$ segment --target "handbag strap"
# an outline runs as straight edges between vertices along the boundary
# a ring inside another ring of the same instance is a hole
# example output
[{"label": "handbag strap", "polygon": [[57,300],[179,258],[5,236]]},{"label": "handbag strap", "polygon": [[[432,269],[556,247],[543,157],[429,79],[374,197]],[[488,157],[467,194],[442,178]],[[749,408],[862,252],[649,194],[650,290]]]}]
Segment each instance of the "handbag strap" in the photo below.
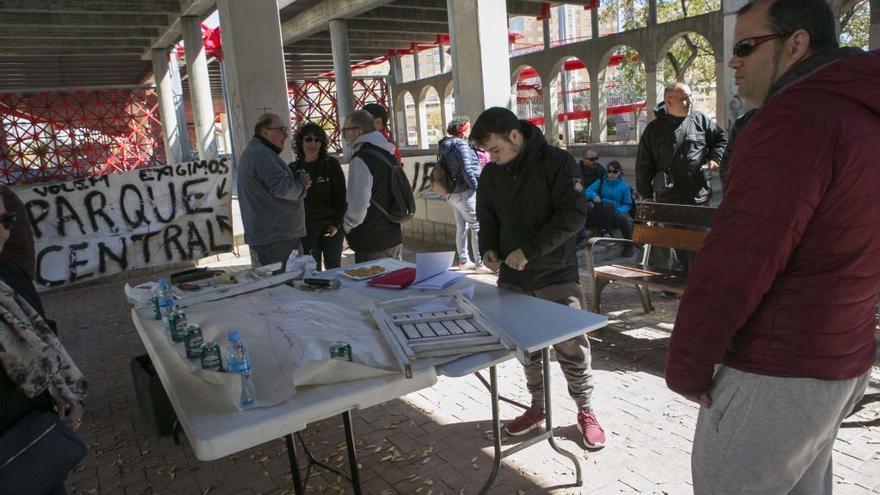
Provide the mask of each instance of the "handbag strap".
[{"label": "handbag strap", "polygon": [[0,470],[4,469],[22,455],[34,445],[51,432],[55,428],[57,427],[57,423],[54,423],[45,430],[33,440],[8,459],[0,466]]}]

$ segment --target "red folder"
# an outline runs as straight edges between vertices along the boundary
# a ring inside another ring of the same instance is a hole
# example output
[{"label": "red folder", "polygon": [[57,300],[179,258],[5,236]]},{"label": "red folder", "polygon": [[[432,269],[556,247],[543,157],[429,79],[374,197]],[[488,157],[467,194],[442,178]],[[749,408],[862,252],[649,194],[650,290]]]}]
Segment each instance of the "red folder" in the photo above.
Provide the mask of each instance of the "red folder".
[{"label": "red folder", "polygon": [[367,283],[367,285],[376,287],[387,288],[396,288],[400,289],[405,288],[414,282],[416,275],[416,268],[412,267],[405,268],[402,268],[371,279]]}]

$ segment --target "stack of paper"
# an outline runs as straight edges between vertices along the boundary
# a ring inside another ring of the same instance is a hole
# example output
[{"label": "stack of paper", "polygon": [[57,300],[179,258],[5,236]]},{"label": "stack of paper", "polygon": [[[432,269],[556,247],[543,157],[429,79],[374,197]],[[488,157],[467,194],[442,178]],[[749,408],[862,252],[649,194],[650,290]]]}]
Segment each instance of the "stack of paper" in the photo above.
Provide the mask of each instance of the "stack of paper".
[{"label": "stack of paper", "polygon": [[448,271],[454,257],[454,252],[441,252],[437,253],[416,253],[416,268],[403,268],[369,280],[368,285],[386,288],[402,288],[411,287],[421,289],[443,289],[454,283],[466,275],[464,273]]}]

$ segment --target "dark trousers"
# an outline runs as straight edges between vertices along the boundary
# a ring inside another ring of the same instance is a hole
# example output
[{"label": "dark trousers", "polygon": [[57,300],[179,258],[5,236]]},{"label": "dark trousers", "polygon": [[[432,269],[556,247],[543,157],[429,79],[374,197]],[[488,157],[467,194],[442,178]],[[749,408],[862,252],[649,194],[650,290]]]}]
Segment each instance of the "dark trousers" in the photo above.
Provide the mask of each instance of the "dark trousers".
[{"label": "dark trousers", "polygon": [[593,207],[593,215],[596,219],[597,225],[600,230],[610,232],[615,228],[620,230],[624,239],[632,239],[633,222],[632,217],[628,214],[622,214],[617,212],[613,204],[607,203],[603,203]]},{"label": "dark trousers", "polygon": [[250,246],[252,265],[255,267],[272,264],[278,262],[282,263],[282,271],[286,270],[286,263],[293,249],[301,250],[300,238],[296,239],[288,239],[267,244]]},{"label": "dark trousers", "polygon": [[303,252],[311,254],[316,261],[318,270],[322,270],[322,259],[324,266],[328,269],[338,268],[341,264],[341,256],[343,244],[343,235],[341,229],[334,236],[330,237],[325,236],[324,233],[329,226],[307,226],[307,235],[301,239]]},{"label": "dark trousers", "polygon": [[385,249],[373,252],[365,252],[355,251],[355,262],[360,263],[385,258],[402,259],[402,243]]}]

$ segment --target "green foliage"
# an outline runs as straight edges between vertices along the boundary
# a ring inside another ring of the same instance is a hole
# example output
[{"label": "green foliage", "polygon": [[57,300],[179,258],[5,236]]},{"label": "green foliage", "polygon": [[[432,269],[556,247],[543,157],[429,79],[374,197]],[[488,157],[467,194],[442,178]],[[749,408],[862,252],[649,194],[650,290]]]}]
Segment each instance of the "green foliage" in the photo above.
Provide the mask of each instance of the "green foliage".
[{"label": "green foliage", "polygon": [[721,9],[721,0],[657,0],[657,15],[659,23],[690,17],[707,13]]},{"label": "green foliage", "polygon": [[600,25],[614,28],[618,31],[635,29],[647,26],[647,0],[601,0],[599,9]]},{"label": "green foliage", "polygon": [[693,87],[701,87],[714,86],[716,79],[715,59],[709,41],[701,36],[694,33],[687,33],[675,41],[658,66],[662,75],[659,82],[664,85],[674,82],[684,82]]},{"label": "green foliage", "polygon": [[867,50],[869,45],[870,21],[870,6],[868,0],[859,0],[853,4],[850,8],[841,12],[840,19],[841,32],[839,38],[841,46],[849,46],[861,48]]}]

